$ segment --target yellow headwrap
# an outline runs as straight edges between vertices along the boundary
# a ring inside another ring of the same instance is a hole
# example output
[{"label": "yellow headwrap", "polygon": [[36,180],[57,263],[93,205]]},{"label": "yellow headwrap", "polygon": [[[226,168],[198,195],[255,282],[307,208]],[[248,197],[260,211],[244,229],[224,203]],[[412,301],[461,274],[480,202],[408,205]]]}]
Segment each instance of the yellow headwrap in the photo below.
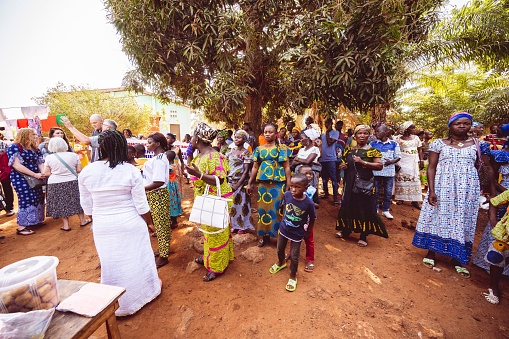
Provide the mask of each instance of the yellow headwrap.
[{"label": "yellow headwrap", "polygon": [[361,125],[357,125],[354,130],[354,135],[358,133],[357,132],[361,129],[366,129],[369,133],[371,132],[371,128],[367,125],[359,124]]}]

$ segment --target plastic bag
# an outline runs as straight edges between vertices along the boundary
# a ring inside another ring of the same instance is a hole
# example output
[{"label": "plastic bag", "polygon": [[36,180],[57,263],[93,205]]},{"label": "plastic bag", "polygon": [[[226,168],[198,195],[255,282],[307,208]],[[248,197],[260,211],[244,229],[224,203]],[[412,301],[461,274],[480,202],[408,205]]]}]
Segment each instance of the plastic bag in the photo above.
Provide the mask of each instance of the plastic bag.
[{"label": "plastic bag", "polygon": [[48,328],[56,308],[52,308],[48,310],[38,310],[25,313],[17,312],[19,313],[0,314],[0,338],[5,339],[42,339],[45,333]]}]

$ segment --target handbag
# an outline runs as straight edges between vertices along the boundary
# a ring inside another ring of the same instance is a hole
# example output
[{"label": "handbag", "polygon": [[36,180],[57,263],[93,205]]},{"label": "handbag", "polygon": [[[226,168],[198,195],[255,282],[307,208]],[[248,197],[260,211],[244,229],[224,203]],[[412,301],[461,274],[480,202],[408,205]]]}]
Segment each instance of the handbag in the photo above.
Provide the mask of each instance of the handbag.
[{"label": "handbag", "polygon": [[357,171],[354,161],[354,168],[356,173],[352,190],[353,193],[366,195],[371,196],[374,192],[374,177],[369,178],[369,179],[361,177]]},{"label": "handbag", "polygon": [[473,138],[474,144],[476,145],[477,153],[477,158],[475,164],[475,166],[478,172],[479,182],[480,182],[480,186],[483,187],[489,186],[490,182],[489,177],[489,172],[488,168],[484,163],[481,152],[480,147],[479,140],[475,138]]},{"label": "handbag", "polygon": [[57,153],[54,153],[54,154],[61,163],[73,174],[74,174],[77,178],[78,176],[77,172],[66,163]]},{"label": "handbag", "polygon": [[[22,175],[31,189],[39,189],[46,185],[47,183],[47,178],[43,179],[38,179],[29,175],[19,172]],[[23,151],[23,147],[20,143],[16,144],[19,148],[21,154]]]},{"label": "handbag", "polygon": [[232,200],[221,197],[219,178],[215,175],[217,196],[208,194],[210,187],[207,183],[203,195],[195,197],[189,220],[198,224],[218,228],[218,231],[210,232],[203,229],[197,226],[198,230],[206,234],[215,234],[220,233],[229,227],[230,219],[228,202]]},{"label": "handbag", "polygon": [[42,179],[38,179],[29,175],[19,172],[24,178],[27,182],[30,188],[33,189],[39,189],[46,185],[47,183],[47,178]]}]

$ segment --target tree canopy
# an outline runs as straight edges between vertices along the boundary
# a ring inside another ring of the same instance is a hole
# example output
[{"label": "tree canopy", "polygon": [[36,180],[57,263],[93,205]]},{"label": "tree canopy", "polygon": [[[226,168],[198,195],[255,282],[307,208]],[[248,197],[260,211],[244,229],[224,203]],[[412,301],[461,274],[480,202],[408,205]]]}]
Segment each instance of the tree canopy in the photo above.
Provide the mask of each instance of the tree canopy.
[{"label": "tree canopy", "polygon": [[59,82],[54,88],[50,88],[43,96],[35,99],[38,104],[49,106],[52,115],[61,114],[66,114],[76,128],[86,134],[91,130],[89,119],[91,114],[99,114],[105,119],[112,119],[117,122],[119,129],[129,128],[135,134],[140,133],[146,135],[150,127],[150,120],[152,116],[150,107],[141,108],[132,97],[113,97],[109,94],[96,90],[92,90],[79,86],[66,86]]},{"label": "tree canopy", "polygon": [[509,0],[474,0],[459,10],[454,10],[451,17],[444,20],[430,33],[430,39],[420,45],[415,55],[416,59],[409,62],[413,82],[400,90],[396,101],[403,113],[401,118],[414,119],[421,127],[432,130],[438,135],[445,135],[447,116],[456,111],[467,111],[473,114],[476,120],[488,125],[507,121],[509,105]]},{"label": "tree canopy", "polygon": [[137,67],[125,77],[124,85],[139,91],[148,86],[162,99],[174,100],[182,99],[193,107],[203,107],[207,118],[213,121],[224,121],[228,124],[249,121],[258,127],[264,113],[264,120],[277,118],[286,112],[299,112],[319,101],[322,114],[333,114],[339,105],[355,110],[364,110],[390,101],[405,78],[403,63],[412,53],[413,45],[425,39],[430,25],[436,18],[434,12],[443,0],[344,0],[340,1],[310,0],[247,0],[239,1],[227,0],[215,1],[151,0],[123,1],[105,0],[111,21],[119,32],[124,50]]}]

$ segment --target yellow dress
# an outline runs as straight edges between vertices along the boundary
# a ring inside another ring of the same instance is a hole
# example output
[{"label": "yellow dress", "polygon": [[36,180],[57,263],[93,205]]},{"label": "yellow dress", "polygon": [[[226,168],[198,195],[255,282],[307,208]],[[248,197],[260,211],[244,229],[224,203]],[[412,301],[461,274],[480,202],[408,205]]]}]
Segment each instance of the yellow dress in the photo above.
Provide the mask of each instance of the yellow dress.
[{"label": "yellow dress", "polygon": [[[204,240],[204,265],[207,270],[216,274],[224,272],[230,261],[234,259],[233,242],[231,236],[230,228],[229,227],[222,232],[217,234],[203,234]],[[223,181],[220,186],[222,196],[226,198],[232,196],[232,190],[227,181],[227,176],[229,172],[229,164],[225,156],[217,152],[211,152],[211,153],[196,157],[192,160],[191,165],[196,164],[201,173],[218,176]],[[205,190],[206,184],[203,180],[194,178],[194,196],[202,196]],[[201,225],[204,230],[211,232],[217,231],[217,228]],[[216,195],[217,191],[216,186],[210,186],[210,194]]]}]

